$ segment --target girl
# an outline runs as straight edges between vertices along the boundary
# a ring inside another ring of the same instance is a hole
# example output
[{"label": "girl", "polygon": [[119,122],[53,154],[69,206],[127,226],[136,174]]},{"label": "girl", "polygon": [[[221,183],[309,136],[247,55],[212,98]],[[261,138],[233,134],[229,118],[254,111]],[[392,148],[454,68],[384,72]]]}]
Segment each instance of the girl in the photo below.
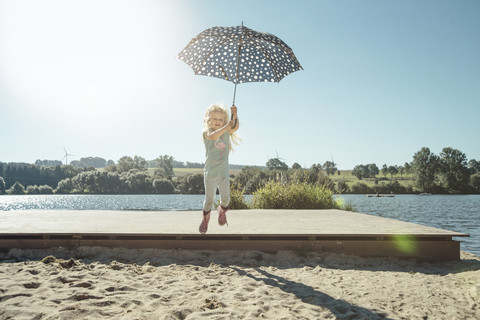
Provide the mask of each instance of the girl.
[{"label": "girl", "polygon": [[230,186],[228,164],[228,157],[229,153],[232,149],[231,142],[238,144],[235,133],[238,129],[239,125],[236,106],[231,106],[231,112],[232,116],[230,121],[228,113],[221,105],[213,104],[206,110],[204,118],[204,125],[203,140],[205,145],[206,155],[204,174],[205,196],[203,211],[203,219],[198,230],[203,234],[207,232],[211,210],[216,192],[218,187],[221,200],[218,209],[219,214],[218,218],[218,222],[220,226],[227,224],[226,214],[230,200]]}]

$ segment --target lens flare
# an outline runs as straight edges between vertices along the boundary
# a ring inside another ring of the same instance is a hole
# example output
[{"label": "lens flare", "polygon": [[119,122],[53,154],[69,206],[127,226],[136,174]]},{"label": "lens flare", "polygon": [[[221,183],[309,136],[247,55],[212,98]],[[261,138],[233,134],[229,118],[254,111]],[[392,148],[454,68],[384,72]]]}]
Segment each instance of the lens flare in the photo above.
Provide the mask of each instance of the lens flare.
[{"label": "lens flare", "polygon": [[392,238],[393,243],[395,248],[400,251],[409,254],[416,254],[418,250],[416,238],[414,236],[408,235],[394,235]]}]

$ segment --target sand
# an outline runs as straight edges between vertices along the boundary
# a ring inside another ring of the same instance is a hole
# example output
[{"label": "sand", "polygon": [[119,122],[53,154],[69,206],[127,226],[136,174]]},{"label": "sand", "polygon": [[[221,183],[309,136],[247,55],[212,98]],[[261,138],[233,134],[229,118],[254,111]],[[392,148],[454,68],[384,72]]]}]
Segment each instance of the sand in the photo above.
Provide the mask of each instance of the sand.
[{"label": "sand", "polygon": [[272,254],[254,251],[202,251],[81,247],[74,250],[63,248],[44,250],[26,250],[12,249],[7,252],[0,252],[0,319],[274,319],[480,319],[480,258],[463,251],[461,261],[427,263],[389,258],[366,258],[330,253],[298,253],[287,251]]}]

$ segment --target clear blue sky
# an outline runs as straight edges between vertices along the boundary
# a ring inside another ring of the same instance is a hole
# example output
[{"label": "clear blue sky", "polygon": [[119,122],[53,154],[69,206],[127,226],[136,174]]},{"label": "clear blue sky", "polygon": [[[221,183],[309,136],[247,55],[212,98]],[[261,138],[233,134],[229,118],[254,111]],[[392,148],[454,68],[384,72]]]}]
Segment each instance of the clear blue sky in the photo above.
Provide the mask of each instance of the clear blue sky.
[{"label": "clear blue sky", "polygon": [[480,160],[480,18],[480,1],[409,1],[257,1],[122,1],[112,0],[44,1],[0,0],[0,162],[34,162],[38,159],[60,160],[64,154],[63,146],[77,157],[97,156],[116,161],[121,157],[138,155],[148,160],[167,154],[180,161],[204,162],[204,149],[201,138],[203,113],[209,104],[216,102],[231,104],[234,84],[219,79],[193,75],[193,70],[175,57],[195,35],[212,26],[232,26],[244,23],[247,27],[277,35],[293,49],[304,70],[291,74],[278,83],[246,83],[238,86],[236,102],[241,124],[239,132],[244,141],[230,157],[231,164],[263,165],[277,153],[290,167],[295,161],[304,167],[334,159],[340,169],[351,169],[357,164],[400,165],[411,161],[414,153],[425,146],[438,155],[444,147],[451,147],[466,153],[468,159]]}]

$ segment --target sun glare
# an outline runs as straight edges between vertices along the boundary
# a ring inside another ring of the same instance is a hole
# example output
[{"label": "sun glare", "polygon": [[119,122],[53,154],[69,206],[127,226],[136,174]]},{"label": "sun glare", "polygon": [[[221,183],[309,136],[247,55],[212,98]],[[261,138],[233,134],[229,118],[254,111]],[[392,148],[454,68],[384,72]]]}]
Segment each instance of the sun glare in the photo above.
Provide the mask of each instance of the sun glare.
[{"label": "sun glare", "polygon": [[[45,1],[40,3],[33,1],[27,5],[11,1],[5,5],[0,16],[3,20],[0,32],[0,80],[17,100],[17,105],[27,111],[42,109],[45,114],[68,118],[70,116],[80,117],[93,113],[103,116],[118,114],[128,110],[142,108],[142,105],[154,105],[159,103],[160,96],[159,92],[168,80],[170,66],[163,64],[173,61],[177,48],[172,46],[172,40],[175,36],[170,25],[177,14],[174,2],[92,1]],[[9,16],[22,17],[10,20]]]}]

